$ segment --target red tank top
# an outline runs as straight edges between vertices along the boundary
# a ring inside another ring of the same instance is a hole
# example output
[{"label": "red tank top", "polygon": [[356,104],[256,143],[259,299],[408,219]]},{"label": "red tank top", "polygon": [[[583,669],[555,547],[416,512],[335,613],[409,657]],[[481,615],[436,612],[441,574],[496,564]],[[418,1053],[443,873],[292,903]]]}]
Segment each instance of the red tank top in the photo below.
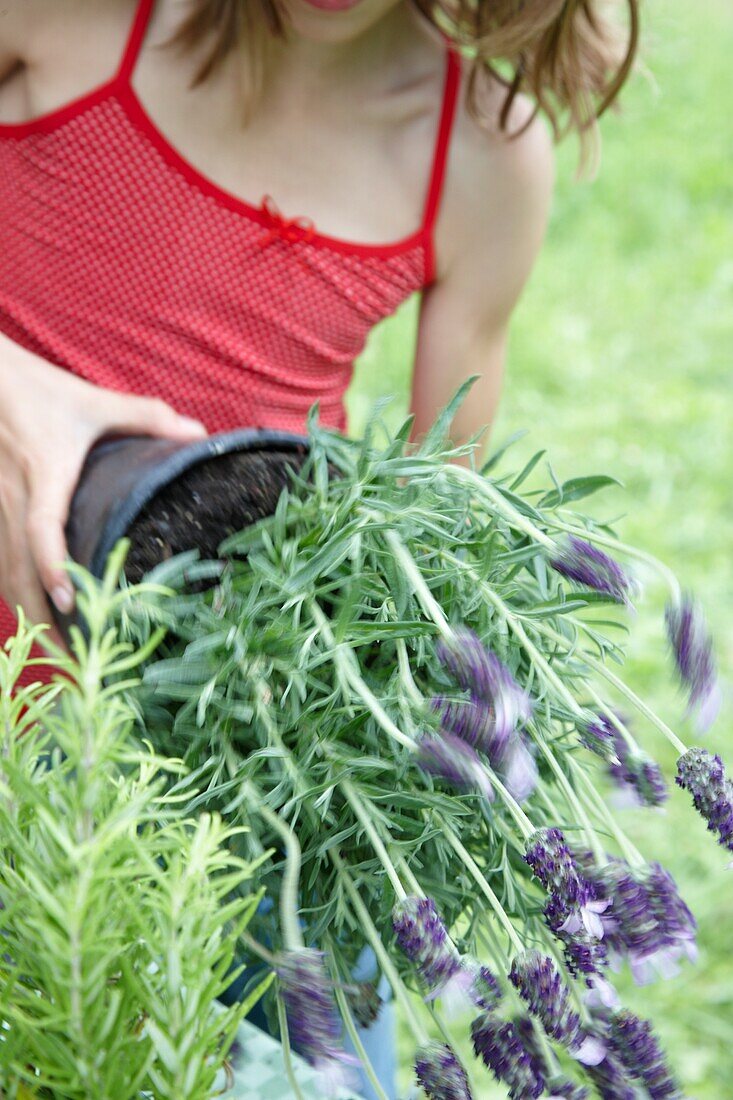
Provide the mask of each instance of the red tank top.
[{"label": "red tank top", "polygon": [[[439,204],[460,75],[458,56],[447,50],[443,101],[421,223],[409,237],[384,245],[362,244],[323,235],[304,217],[286,218],[268,196],[256,207],[216,185],[177,152],[153,123],[134,91],[132,78],[155,0],[141,0],[119,69],[111,80],[66,106],[28,122],[0,126],[0,332],[41,357],[96,384],[121,391],[162,397],[180,412],[201,419],[212,432],[250,425],[302,431],[309,408],[318,399],[324,424],[345,428],[344,397],[356,359],[371,328],[434,278],[433,228]],[[12,617],[0,603],[0,640],[12,630]]]}]

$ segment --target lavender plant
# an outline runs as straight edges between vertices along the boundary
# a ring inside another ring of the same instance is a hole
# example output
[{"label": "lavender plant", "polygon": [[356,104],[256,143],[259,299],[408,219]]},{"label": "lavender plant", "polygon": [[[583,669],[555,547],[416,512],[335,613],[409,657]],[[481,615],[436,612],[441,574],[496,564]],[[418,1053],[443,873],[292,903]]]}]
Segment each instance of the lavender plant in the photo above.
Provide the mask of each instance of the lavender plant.
[{"label": "lavender plant", "polygon": [[229,848],[238,831],[215,814],[202,814],[194,822],[164,788],[185,771],[179,761],[164,759],[134,740],[131,711],[123,696],[133,685],[136,668],[160,640],[155,634],[141,651],[119,641],[110,621],[139,591],[114,592],[121,559],[117,553],[102,587],[85,580],[79,599],[89,629],[86,639],[75,632],[73,657],[55,651],[62,677],[53,685],[18,686],[20,671],[34,664],[29,651],[43,631],[24,624],[0,652],[0,991],[0,1088],[4,1097],[63,1097],[67,1100],[137,1100],[144,1097],[196,1100],[218,1095],[237,1025],[271,978],[246,1002],[224,1011],[214,1007],[233,959],[235,947],[261,896],[250,883],[257,864],[243,862]]},{"label": "lavender plant", "polygon": [[[376,421],[362,442],[348,441],[310,422],[311,455],[270,518],[226,540],[219,562],[201,563],[189,554],[161,565],[150,579],[175,591],[126,606],[123,629],[138,639],[162,625],[170,634],[146,667],[136,706],[155,749],[183,757],[192,775],[173,789],[198,786],[189,808],[217,807],[227,820],[248,824],[231,841],[247,859],[278,852],[262,873],[269,892],[280,900],[280,915],[257,914],[252,937],[274,952],[281,1025],[313,1064],[329,1071],[347,1066],[334,1028],[330,987],[348,1031],[354,1028],[345,987],[363,944],[370,944],[416,1038],[416,1077],[430,1100],[479,1095],[449,1042],[455,1004],[472,1004],[474,1051],[512,1096],[682,1096],[647,1025],[619,1006],[610,970],[627,964],[640,982],[669,974],[695,953],[695,922],[667,870],[646,861],[629,839],[601,793],[608,774],[645,805],[658,806],[667,793],[660,770],[641,748],[619,704],[670,739],[680,757],[678,779],[723,845],[731,847],[733,799],[720,759],[688,745],[616,674],[628,605],[638,589],[629,562],[655,563],[573,506],[611,479],[581,477],[536,493],[522,489],[537,459],[518,474],[496,476],[493,459],[481,471],[472,467],[473,446],[451,447],[446,438],[461,391],[419,447],[409,445],[410,421],[383,446],[375,444]],[[667,625],[681,679],[701,726],[712,718],[717,693],[710,641],[700,617],[667,569],[656,563],[670,594]],[[205,594],[187,589],[190,579],[210,581]]]}]

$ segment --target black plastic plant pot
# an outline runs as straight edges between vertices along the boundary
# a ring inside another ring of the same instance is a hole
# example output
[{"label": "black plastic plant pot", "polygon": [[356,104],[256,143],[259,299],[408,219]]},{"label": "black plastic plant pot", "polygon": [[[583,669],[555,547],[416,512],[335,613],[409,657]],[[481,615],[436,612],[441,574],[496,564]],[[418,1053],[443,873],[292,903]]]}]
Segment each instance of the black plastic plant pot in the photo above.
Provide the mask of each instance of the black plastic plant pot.
[{"label": "black plastic plant pot", "polygon": [[[301,435],[271,430],[243,429],[216,435],[188,444],[148,437],[121,437],[104,440],[95,446],[87,457],[71,504],[66,529],[69,555],[98,578],[102,576],[108,555],[120,538],[129,537],[131,544],[125,570],[129,580],[138,580],[153,565],[186,550],[199,549],[203,557],[213,557],[223,537],[273,512],[282,491],[289,482],[289,469],[300,469],[308,454],[308,440]],[[75,618],[53,611],[56,622],[64,637]]]}]

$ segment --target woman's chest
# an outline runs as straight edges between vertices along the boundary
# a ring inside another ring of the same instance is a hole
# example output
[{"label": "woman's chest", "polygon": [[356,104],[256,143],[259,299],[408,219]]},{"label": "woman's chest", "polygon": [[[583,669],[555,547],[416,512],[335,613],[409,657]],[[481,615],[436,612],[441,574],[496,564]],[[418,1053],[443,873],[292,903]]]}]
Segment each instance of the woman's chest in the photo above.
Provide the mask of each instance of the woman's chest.
[{"label": "woman's chest", "polygon": [[[377,94],[343,75],[340,83],[315,84],[304,76],[271,80],[254,102],[247,103],[235,55],[205,82],[193,85],[194,64],[155,39],[139,54],[128,88],[154,128],[202,177],[247,203],[257,205],[269,193],[287,217],[305,216],[324,234],[373,245],[399,240],[418,230],[426,194],[440,113],[443,59],[438,57],[433,74],[415,81],[406,80],[396,92]],[[47,61],[18,71],[0,87],[0,124],[46,116],[112,82],[120,60],[114,24],[98,29],[94,38],[82,33],[69,37],[63,49],[54,51]]]}]

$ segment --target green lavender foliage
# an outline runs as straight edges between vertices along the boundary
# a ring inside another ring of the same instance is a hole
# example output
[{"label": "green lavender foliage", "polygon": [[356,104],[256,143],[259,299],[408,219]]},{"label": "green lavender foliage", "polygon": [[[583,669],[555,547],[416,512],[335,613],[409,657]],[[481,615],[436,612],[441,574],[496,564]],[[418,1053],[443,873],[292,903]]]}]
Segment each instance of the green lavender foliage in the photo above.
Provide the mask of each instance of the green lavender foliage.
[{"label": "green lavender foliage", "polygon": [[[602,682],[608,664],[621,661],[625,612],[597,593],[567,585],[548,565],[567,529],[609,540],[611,532],[574,513],[573,504],[612,481],[607,477],[579,478],[530,495],[519,495],[536,459],[515,475],[492,476],[498,455],[481,474],[451,463],[472,448],[452,449],[445,439],[455,401],[416,453],[408,447],[409,421],[384,445],[348,441],[311,424],[312,456],[271,518],[227,540],[225,569],[184,556],[160,566],[153,579],[181,590],[177,597],[151,601],[128,617],[127,629],[144,637],[153,622],[170,626],[171,636],[145,671],[140,706],[148,736],[163,751],[183,755],[201,792],[194,806],[214,806],[251,826],[240,842],[249,857],[279,842],[256,811],[261,804],[279,811],[295,830],[302,848],[301,911],[313,944],[333,943],[339,971],[346,974],[364,942],[336,857],[344,860],[387,947],[391,944],[390,913],[395,898],[377,836],[409,889],[412,875],[434,900],[464,950],[483,952],[487,901],[468,860],[472,859],[525,941],[547,938],[540,914],[544,900],[523,860],[524,838],[511,805],[498,796],[491,806],[421,773],[409,744],[436,724],[428,702],[435,692],[457,693],[435,656],[440,623],[414,582],[414,570],[452,626],[470,626],[532,695],[534,714],[528,732],[541,774],[537,793],[522,807],[534,827],[559,826],[582,848],[618,851],[620,833],[596,791],[599,761],[579,743],[578,731],[597,706],[594,682]],[[284,863],[276,859],[264,875],[269,891],[277,896]],[[185,582],[206,576],[217,582],[207,595],[185,593]],[[275,917],[261,935],[280,941]],[[459,838],[465,853],[458,855],[450,837]],[[407,981],[410,969],[396,960]]]},{"label": "green lavender foliage", "polygon": [[132,714],[123,694],[134,687],[137,665],[160,639],[156,634],[140,652],[119,641],[112,620],[137,593],[135,589],[114,593],[122,557],[117,553],[101,586],[80,574],[79,603],[88,624],[87,638],[75,632],[73,657],[55,653],[63,677],[52,686],[18,687],[19,672],[33,665],[29,650],[42,631],[23,625],[0,653],[0,707],[2,744],[0,754],[0,1014],[0,1083],[6,1096],[62,1097],[66,1100],[126,1100],[142,1096],[197,1100],[212,1096],[239,1022],[254,1000],[224,1011],[214,1005],[233,960],[235,944],[262,895],[252,889],[253,868],[229,850],[236,831],[209,813],[192,821],[164,789],[184,771],[179,761],[164,759],[132,737]]}]

